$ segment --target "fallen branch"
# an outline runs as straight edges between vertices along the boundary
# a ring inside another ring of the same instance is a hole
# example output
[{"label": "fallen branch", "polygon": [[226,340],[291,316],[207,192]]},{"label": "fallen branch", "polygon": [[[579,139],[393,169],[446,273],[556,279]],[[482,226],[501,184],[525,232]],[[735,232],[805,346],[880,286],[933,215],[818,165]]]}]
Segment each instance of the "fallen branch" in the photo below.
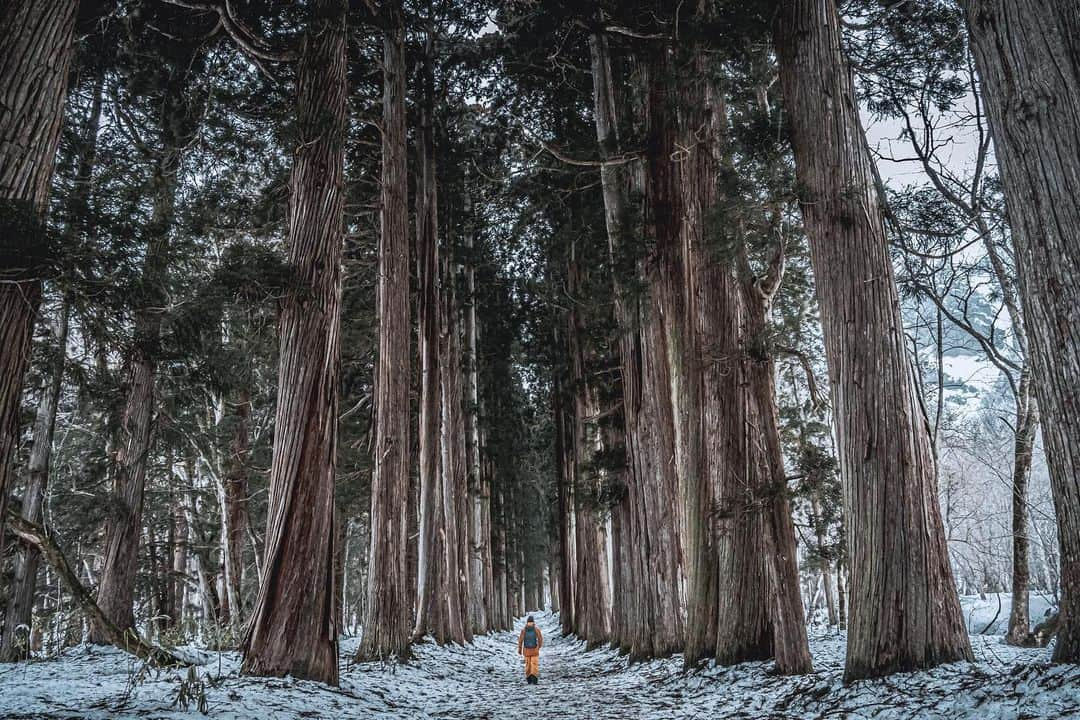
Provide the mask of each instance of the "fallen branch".
[{"label": "fallen branch", "polygon": [[8,528],[24,542],[36,548],[57,574],[84,613],[93,621],[112,645],[138,657],[155,667],[172,667],[189,666],[191,663],[145,640],[133,629],[122,630],[107,618],[70,566],[63,552],[47,530],[23,518],[9,508],[7,514]]}]

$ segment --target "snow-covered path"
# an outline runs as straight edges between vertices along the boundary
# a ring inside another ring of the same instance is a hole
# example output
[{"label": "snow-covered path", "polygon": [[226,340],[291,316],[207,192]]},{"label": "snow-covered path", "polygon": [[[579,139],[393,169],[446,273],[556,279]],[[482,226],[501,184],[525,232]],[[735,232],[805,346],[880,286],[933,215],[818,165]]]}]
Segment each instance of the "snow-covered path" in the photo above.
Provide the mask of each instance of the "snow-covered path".
[{"label": "snow-covered path", "polygon": [[[1047,665],[1046,649],[1019,650],[1002,645],[999,636],[975,636],[973,642],[978,661],[844,686],[841,681],[843,637],[815,635],[811,643],[816,672],[811,676],[788,678],[771,676],[768,663],[750,663],[728,668],[711,667],[684,674],[679,657],[629,665],[626,659],[607,649],[586,651],[582,641],[561,635],[555,615],[535,613],[545,637],[539,686],[527,686],[516,647],[516,631],[483,636],[467,647],[416,646],[415,659],[405,664],[349,663],[356,640],[343,641],[341,683],[339,689],[304,681],[240,677],[238,655],[186,649],[203,664],[197,670],[209,717],[219,720],[329,718],[563,719],[600,720],[710,718],[837,718],[987,720],[1080,718],[1080,667]],[[0,667],[0,718],[202,718],[194,704],[186,711],[175,704],[185,673],[149,671],[131,657],[113,649],[82,646],[66,651],[63,657]]]},{"label": "snow-covered path", "polygon": [[[393,691],[394,701],[414,712],[440,718],[558,719],[567,718],[627,718],[644,716],[644,712],[673,711],[679,707],[678,698],[664,690],[673,668],[667,663],[650,663],[652,667],[638,666],[638,672],[628,672],[625,660],[607,651],[586,652],[583,642],[575,638],[563,636],[556,616],[536,612],[535,617],[545,639],[540,665],[540,682],[533,687],[524,682],[523,659],[516,654],[517,635],[524,624],[524,618],[519,618],[513,632],[497,633],[476,639],[472,647],[436,648],[425,644],[416,649],[421,676]],[[348,681],[364,681],[356,676],[371,670],[360,666],[346,671]],[[680,672],[676,685],[682,686],[685,680]]]}]

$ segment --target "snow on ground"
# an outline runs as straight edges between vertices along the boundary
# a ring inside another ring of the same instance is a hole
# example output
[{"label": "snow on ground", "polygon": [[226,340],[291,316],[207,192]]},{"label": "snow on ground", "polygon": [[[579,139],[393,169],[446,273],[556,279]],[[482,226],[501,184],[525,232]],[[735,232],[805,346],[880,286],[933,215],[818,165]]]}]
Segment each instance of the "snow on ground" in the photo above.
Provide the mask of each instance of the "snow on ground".
[{"label": "snow on ground", "polygon": [[[962,610],[968,632],[972,634],[1003,635],[1007,633],[1011,607],[1011,593],[991,593],[984,596],[974,595],[961,597]],[[1046,596],[1037,592],[1032,592],[1029,597],[1029,607],[1030,619],[1033,626],[1045,620],[1056,608],[1056,603]]]},{"label": "snow on ground", "polygon": [[[904,718],[993,719],[1080,718],[1080,666],[1049,666],[1047,649],[1020,650],[1003,645],[999,636],[973,636],[977,663],[954,665],[845,686],[841,680],[844,643],[842,634],[814,634],[811,645],[817,673],[789,679],[770,675],[768,662],[683,673],[679,658],[628,665],[626,659],[607,649],[587,651],[580,640],[560,634],[556,615],[536,613],[546,641],[541,660],[540,685],[525,685],[514,633],[502,632],[477,638],[474,646],[440,648],[428,643],[415,647],[416,659],[406,664],[350,663],[356,640],[343,640],[340,689],[303,681],[239,677],[239,655],[184,649],[201,663],[196,673],[204,686],[208,717],[222,719],[291,720],[297,718],[580,718],[584,720],[643,718],[874,718],[883,720]],[[153,671],[115,649],[79,646],[56,658],[0,667],[0,718],[203,718],[193,703],[186,712],[173,704],[188,671]]]}]

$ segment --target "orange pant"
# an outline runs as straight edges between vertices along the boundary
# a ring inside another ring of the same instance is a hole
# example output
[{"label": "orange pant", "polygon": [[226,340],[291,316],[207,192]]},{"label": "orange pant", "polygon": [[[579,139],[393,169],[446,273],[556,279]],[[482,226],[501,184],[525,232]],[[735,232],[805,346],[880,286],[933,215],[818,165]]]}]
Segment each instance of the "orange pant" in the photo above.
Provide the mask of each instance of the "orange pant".
[{"label": "orange pant", "polygon": [[539,677],[539,653],[535,654],[531,655],[526,654],[524,659],[525,661],[525,671],[526,677],[531,675]]}]

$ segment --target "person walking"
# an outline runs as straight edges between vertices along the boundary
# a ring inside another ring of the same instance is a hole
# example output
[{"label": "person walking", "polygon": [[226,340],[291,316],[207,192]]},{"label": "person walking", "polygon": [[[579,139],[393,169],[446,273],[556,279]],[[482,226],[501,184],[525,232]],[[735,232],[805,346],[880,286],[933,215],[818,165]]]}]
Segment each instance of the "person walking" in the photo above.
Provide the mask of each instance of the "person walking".
[{"label": "person walking", "polygon": [[537,684],[539,673],[539,653],[543,643],[543,636],[533,617],[528,615],[526,623],[519,636],[518,643],[518,654],[524,656],[526,681],[530,684]]}]

